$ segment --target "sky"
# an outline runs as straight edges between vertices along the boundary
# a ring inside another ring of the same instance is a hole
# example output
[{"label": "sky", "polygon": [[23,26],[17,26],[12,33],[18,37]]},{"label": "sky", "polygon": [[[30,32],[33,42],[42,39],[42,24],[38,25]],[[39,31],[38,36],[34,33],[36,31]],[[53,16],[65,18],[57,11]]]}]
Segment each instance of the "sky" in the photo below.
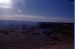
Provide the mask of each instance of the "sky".
[{"label": "sky", "polygon": [[49,22],[73,22],[74,12],[74,8],[73,10],[74,7],[73,0],[3,0],[1,1],[0,2],[0,20],[12,20],[27,21],[37,21],[40,22],[38,21]]}]

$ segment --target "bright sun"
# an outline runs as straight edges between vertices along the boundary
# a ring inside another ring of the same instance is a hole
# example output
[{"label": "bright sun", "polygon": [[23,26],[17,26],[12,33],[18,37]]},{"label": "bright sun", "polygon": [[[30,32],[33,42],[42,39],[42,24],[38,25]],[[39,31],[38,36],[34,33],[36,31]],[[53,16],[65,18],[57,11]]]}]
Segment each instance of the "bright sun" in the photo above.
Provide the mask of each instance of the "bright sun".
[{"label": "bright sun", "polygon": [[11,0],[0,0],[0,7],[5,8],[10,8],[11,4]]},{"label": "bright sun", "polygon": [[5,4],[10,4],[11,0],[0,0],[0,3]]}]

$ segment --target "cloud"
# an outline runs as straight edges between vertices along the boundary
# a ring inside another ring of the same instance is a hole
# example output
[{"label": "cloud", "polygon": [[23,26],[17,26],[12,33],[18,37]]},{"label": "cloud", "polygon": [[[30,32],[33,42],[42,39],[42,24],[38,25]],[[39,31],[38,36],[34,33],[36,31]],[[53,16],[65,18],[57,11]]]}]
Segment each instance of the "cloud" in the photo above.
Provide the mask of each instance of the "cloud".
[{"label": "cloud", "polygon": [[69,23],[73,22],[73,19],[71,18],[66,18],[56,17],[52,17],[40,16],[28,15],[14,15],[12,16],[0,16],[0,20],[11,20],[24,21],[28,21],[41,22],[64,22]]}]

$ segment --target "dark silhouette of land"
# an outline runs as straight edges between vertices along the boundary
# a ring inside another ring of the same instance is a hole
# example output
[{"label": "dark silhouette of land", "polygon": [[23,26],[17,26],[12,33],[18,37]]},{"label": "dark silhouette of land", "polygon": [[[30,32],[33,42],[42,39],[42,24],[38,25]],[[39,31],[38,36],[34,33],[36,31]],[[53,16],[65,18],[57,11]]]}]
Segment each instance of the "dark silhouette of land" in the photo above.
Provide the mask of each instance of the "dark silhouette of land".
[{"label": "dark silhouette of land", "polygon": [[[74,28],[74,24],[72,23],[56,23],[52,22],[54,23],[50,22],[39,22],[39,24],[35,26],[33,26],[27,27],[26,24],[21,24],[23,25],[19,28],[17,28],[16,25],[14,29],[10,27],[11,28],[0,28],[0,49],[73,49],[73,42],[74,38],[73,40],[74,36],[73,38],[74,34],[74,31],[73,33],[74,29],[73,26]],[[19,25],[17,26],[19,27]]]}]

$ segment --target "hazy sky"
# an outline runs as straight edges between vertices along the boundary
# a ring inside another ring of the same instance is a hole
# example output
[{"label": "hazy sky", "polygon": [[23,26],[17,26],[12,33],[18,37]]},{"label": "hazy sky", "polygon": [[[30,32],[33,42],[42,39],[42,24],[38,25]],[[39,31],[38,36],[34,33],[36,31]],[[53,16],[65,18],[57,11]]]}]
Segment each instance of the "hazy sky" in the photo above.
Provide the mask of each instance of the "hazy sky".
[{"label": "hazy sky", "polygon": [[74,17],[73,13],[74,15],[73,10],[74,12],[73,7],[74,9],[73,5],[74,6],[72,1],[68,0],[3,0],[1,1],[0,2],[0,20],[12,20],[10,19],[14,20],[18,20],[33,21],[46,21],[61,22],[73,22],[73,18]]}]

